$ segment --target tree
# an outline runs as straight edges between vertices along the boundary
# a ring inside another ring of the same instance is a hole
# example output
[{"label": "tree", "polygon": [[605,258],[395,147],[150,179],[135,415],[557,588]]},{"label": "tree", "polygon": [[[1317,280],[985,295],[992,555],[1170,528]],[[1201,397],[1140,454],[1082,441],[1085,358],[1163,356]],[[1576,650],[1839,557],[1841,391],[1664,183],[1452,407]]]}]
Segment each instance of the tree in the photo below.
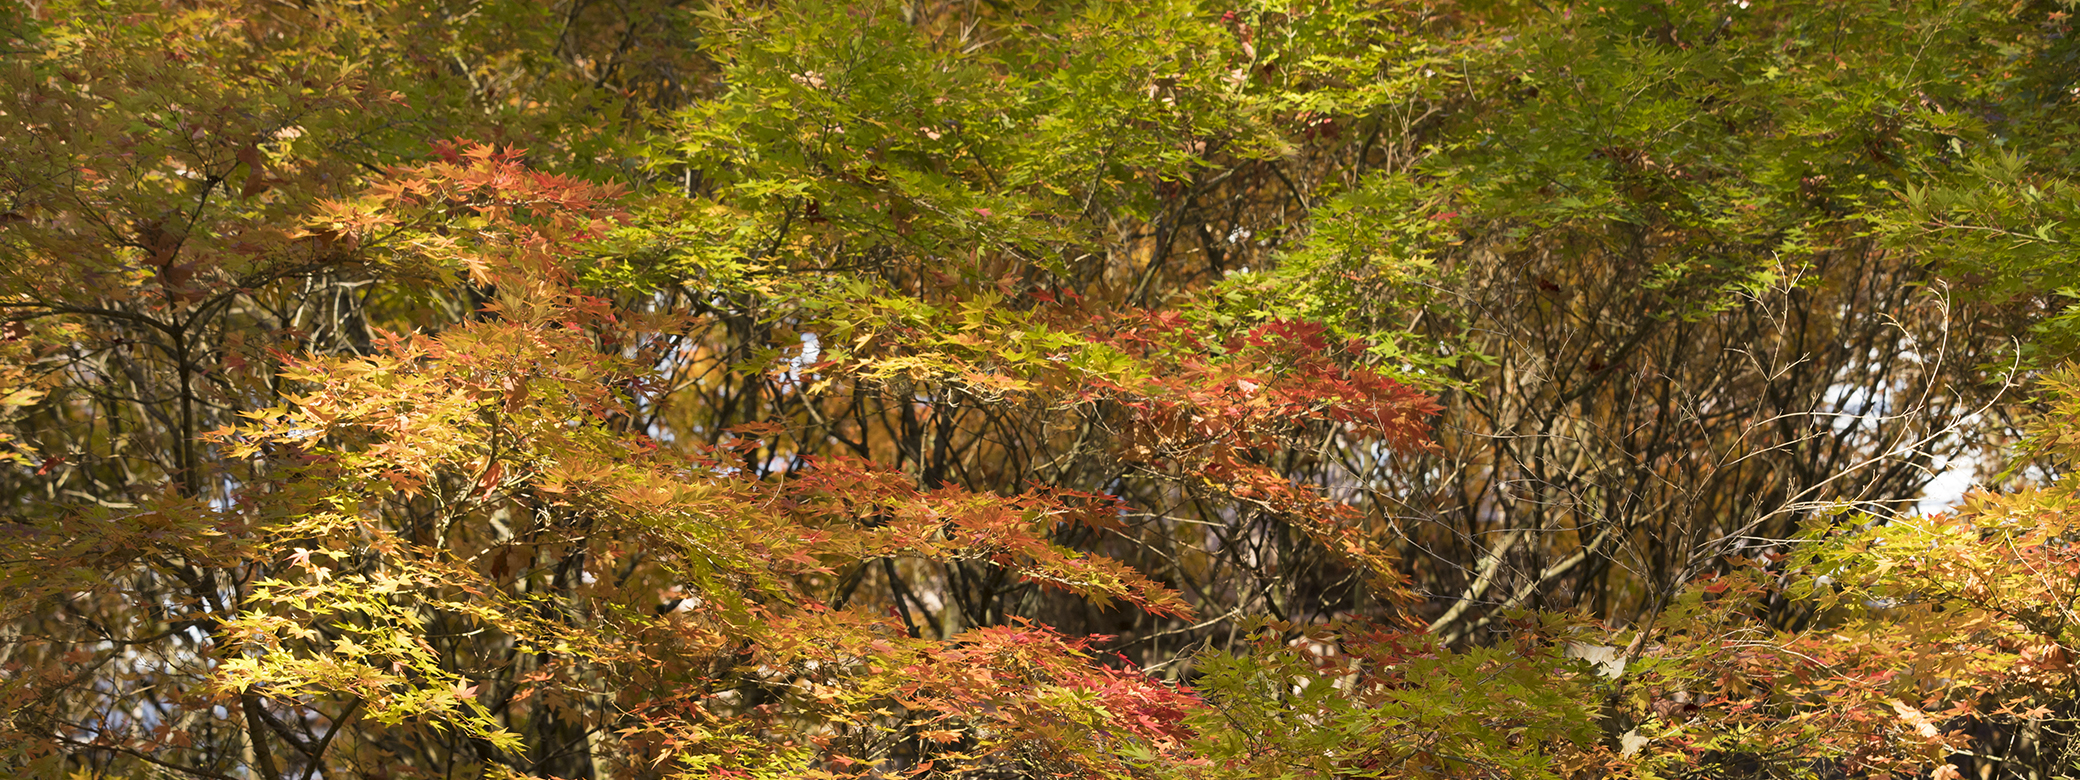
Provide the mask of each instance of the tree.
[{"label": "tree", "polygon": [[[2058,771],[2073,698],[2066,661],[2062,482],[1926,517],[1912,508],[1936,468],[2001,453],[2026,407],[2006,392],[2066,356],[2060,135],[2070,100],[2054,90],[2066,16],[2049,6],[1855,8],[1681,2],[1538,8],[1322,0],[1294,5],[926,3],[157,3],[7,9],[5,190],[0,339],[0,764],[30,776],[346,777],[1073,776],[1212,777],[1864,776],[1925,770]],[[2049,401],[2016,482],[2060,471],[2067,401]]]}]

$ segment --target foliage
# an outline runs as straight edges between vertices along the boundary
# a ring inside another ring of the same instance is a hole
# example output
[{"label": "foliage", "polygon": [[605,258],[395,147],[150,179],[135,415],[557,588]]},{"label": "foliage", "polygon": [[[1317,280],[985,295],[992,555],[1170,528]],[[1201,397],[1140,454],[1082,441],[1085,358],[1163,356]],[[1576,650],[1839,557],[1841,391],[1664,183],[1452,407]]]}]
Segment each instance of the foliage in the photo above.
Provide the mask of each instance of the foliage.
[{"label": "foliage", "polygon": [[[24,777],[1344,777],[1415,778],[2053,776],[2075,765],[2073,437],[2080,377],[2052,368],[2072,352],[2067,14],[2063,5],[1626,2],[1603,6],[1378,2],[560,2],[376,3],[123,0],[0,8],[0,124],[17,147],[0,172],[0,767]],[[1997,486],[1944,513],[1916,508],[1935,472],[1980,461]]]}]

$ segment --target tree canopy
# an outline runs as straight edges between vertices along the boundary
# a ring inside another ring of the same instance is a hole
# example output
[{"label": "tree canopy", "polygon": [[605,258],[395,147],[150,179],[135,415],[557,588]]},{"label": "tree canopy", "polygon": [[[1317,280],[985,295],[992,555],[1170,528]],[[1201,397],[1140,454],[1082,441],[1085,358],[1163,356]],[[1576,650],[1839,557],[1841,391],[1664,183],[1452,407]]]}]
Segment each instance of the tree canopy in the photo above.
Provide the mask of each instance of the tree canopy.
[{"label": "tree canopy", "polygon": [[2080,106],[2071,2],[1253,0],[553,0],[48,0],[0,7],[0,386],[0,772],[22,777],[314,780],[437,778],[2048,778],[2080,771],[2080,495],[2066,465],[2080,454],[2080,261],[2071,244]]}]

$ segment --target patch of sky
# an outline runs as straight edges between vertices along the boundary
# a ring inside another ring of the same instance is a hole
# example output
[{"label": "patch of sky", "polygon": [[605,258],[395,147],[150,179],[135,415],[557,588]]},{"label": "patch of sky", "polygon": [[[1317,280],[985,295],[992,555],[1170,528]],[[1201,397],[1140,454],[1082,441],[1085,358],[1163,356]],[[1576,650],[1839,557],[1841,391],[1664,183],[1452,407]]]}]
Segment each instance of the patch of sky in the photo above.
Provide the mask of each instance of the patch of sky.
[{"label": "patch of sky", "polygon": [[813,332],[800,333],[800,351],[796,356],[790,359],[790,367],[787,375],[790,381],[799,381],[802,369],[816,363],[820,358],[821,349],[819,335]]},{"label": "patch of sky", "polygon": [[1948,511],[1956,508],[1963,503],[1963,498],[1975,483],[1978,461],[1976,457],[1954,457],[1937,460],[1932,466],[1937,475],[1926,484],[1917,499],[1916,508],[1918,512],[1925,514]]}]

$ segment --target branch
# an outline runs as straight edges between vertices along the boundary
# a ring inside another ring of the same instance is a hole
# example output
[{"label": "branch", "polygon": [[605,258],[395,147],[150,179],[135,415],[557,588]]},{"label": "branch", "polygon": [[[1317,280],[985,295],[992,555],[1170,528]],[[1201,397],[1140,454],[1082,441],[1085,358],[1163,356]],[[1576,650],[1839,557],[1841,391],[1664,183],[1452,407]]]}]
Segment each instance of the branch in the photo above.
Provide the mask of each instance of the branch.
[{"label": "branch", "polygon": [[130,748],[84,742],[60,736],[58,740],[63,743],[78,748],[106,751],[135,758],[153,765],[185,774],[193,777],[206,778],[210,780],[239,780],[229,776],[184,766],[160,760]]},{"label": "branch", "polygon": [[311,780],[322,762],[322,757],[328,748],[331,741],[358,712],[365,700],[358,698],[338,717],[333,719],[331,726],[310,754],[311,761],[302,776],[302,780]]}]

